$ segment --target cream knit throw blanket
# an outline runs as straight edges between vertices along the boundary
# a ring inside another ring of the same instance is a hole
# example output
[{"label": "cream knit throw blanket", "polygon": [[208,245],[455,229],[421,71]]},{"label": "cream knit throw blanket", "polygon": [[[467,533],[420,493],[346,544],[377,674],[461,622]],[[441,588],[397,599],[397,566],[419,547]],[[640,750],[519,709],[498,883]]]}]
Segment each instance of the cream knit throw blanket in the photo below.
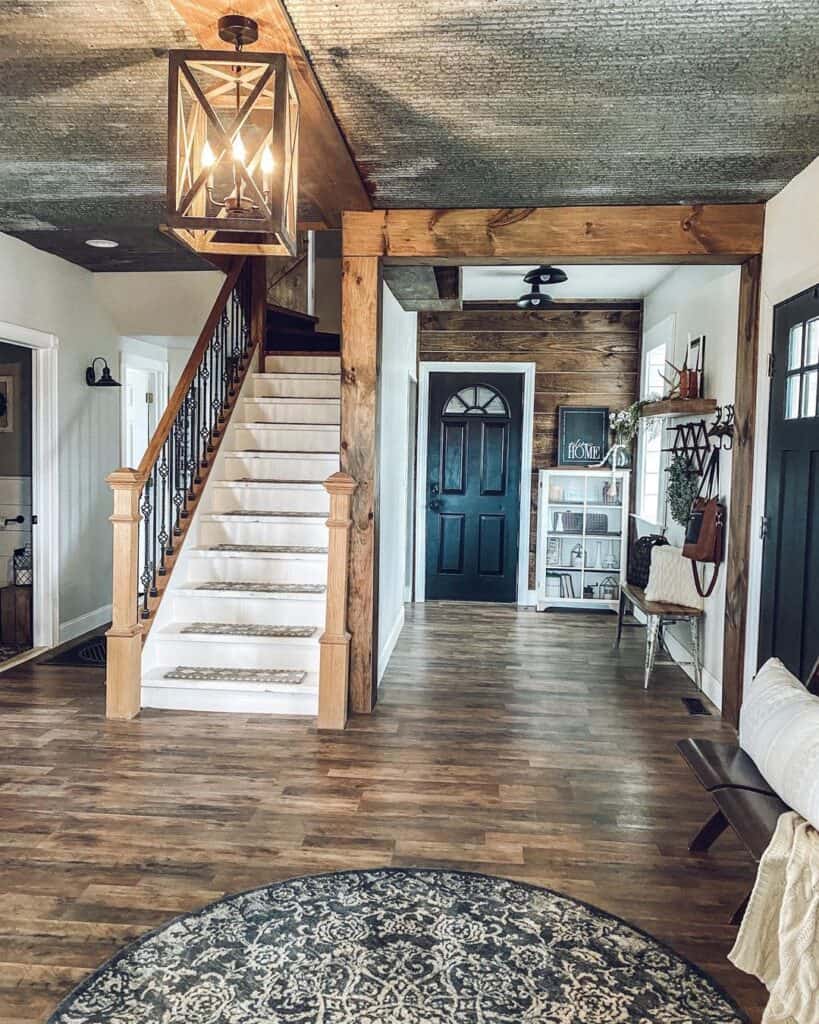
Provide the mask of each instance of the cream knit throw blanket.
[{"label": "cream knit throw blanket", "polygon": [[770,996],[761,1024],[819,1024],[819,832],[794,811],[780,816],[775,833],[761,860],[752,894],[729,959],[740,969],[759,978],[769,990]]}]

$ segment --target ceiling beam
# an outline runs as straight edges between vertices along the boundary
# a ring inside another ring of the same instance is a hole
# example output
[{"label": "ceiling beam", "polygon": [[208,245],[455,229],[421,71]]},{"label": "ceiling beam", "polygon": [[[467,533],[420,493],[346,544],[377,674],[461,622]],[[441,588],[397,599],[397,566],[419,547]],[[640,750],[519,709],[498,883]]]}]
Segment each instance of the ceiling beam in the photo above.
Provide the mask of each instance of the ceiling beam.
[{"label": "ceiling beam", "polygon": [[225,43],[218,38],[217,21],[223,14],[238,13],[256,20],[259,26],[259,41],[247,49],[283,53],[287,54],[299,93],[301,112],[300,141],[299,228],[336,228],[341,225],[341,210],[369,211],[371,203],[354,161],[281,0],[242,0],[238,4],[220,0],[171,0],[172,4],[198,42],[206,49],[226,49]]},{"label": "ceiling beam", "polygon": [[427,311],[458,310],[462,309],[461,271],[459,267],[441,267],[429,265],[389,265],[384,267],[383,279],[405,311]]},{"label": "ceiling beam", "polygon": [[764,208],[762,204],[528,208],[521,209],[378,210],[367,213],[345,212],[343,220],[343,250],[345,256],[379,256],[396,262],[417,263],[524,262],[533,260],[614,263],[740,263],[762,251]]}]

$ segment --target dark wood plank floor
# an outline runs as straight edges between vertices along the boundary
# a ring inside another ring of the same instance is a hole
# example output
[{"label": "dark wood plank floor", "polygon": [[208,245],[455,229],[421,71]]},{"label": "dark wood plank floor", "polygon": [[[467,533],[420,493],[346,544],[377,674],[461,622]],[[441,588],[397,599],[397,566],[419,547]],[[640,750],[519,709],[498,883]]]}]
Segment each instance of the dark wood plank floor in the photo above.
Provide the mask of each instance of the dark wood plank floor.
[{"label": "dark wood plank floor", "polygon": [[612,652],[613,618],[588,615],[539,615],[499,606],[429,604],[411,609],[374,714],[354,720],[345,734],[319,736],[306,720],[148,711],[131,724],[105,722],[101,671],[29,664],[0,675],[0,815],[0,1024],[37,1023],[89,971],[139,934],[221,895],[295,875],[374,865],[442,865],[493,873],[549,886],[623,916],[665,941],[715,975],[758,1022],[763,990],[725,961],[736,931],[725,922],[752,880],[752,866],[732,837],[722,837],[709,856],[690,857],[685,843],[711,809],[672,746],[682,736],[730,737],[717,718],[691,718],[679,698],[694,693],[680,669],[659,669],[648,694],[641,685],[642,631],[629,631],[619,654]]}]

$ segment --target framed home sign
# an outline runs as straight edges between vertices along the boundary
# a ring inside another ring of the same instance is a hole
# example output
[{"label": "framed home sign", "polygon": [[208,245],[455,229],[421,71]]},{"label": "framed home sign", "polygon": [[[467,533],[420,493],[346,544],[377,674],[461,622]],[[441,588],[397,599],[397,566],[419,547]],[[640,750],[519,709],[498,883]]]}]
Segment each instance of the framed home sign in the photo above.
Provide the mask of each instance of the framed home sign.
[{"label": "framed home sign", "polygon": [[561,406],[558,410],[558,450],[557,465],[561,467],[586,467],[601,462],[608,449],[609,431],[609,407],[583,407]]}]

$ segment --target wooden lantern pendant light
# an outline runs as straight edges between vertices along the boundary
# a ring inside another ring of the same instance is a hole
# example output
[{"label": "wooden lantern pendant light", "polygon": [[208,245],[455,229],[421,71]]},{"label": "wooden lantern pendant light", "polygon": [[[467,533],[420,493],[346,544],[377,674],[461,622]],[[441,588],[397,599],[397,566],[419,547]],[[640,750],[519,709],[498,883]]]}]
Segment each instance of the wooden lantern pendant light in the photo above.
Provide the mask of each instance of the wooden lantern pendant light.
[{"label": "wooden lantern pendant light", "polygon": [[234,51],[172,50],[169,54],[169,93],[166,231],[196,252],[253,255],[295,255],[296,249],[298,186],[299,98],[285,54],[246,52],[242,48],[258,40],[257,22],[238,15],[227,15],[218,21],[219,38],[233,45]]}]

